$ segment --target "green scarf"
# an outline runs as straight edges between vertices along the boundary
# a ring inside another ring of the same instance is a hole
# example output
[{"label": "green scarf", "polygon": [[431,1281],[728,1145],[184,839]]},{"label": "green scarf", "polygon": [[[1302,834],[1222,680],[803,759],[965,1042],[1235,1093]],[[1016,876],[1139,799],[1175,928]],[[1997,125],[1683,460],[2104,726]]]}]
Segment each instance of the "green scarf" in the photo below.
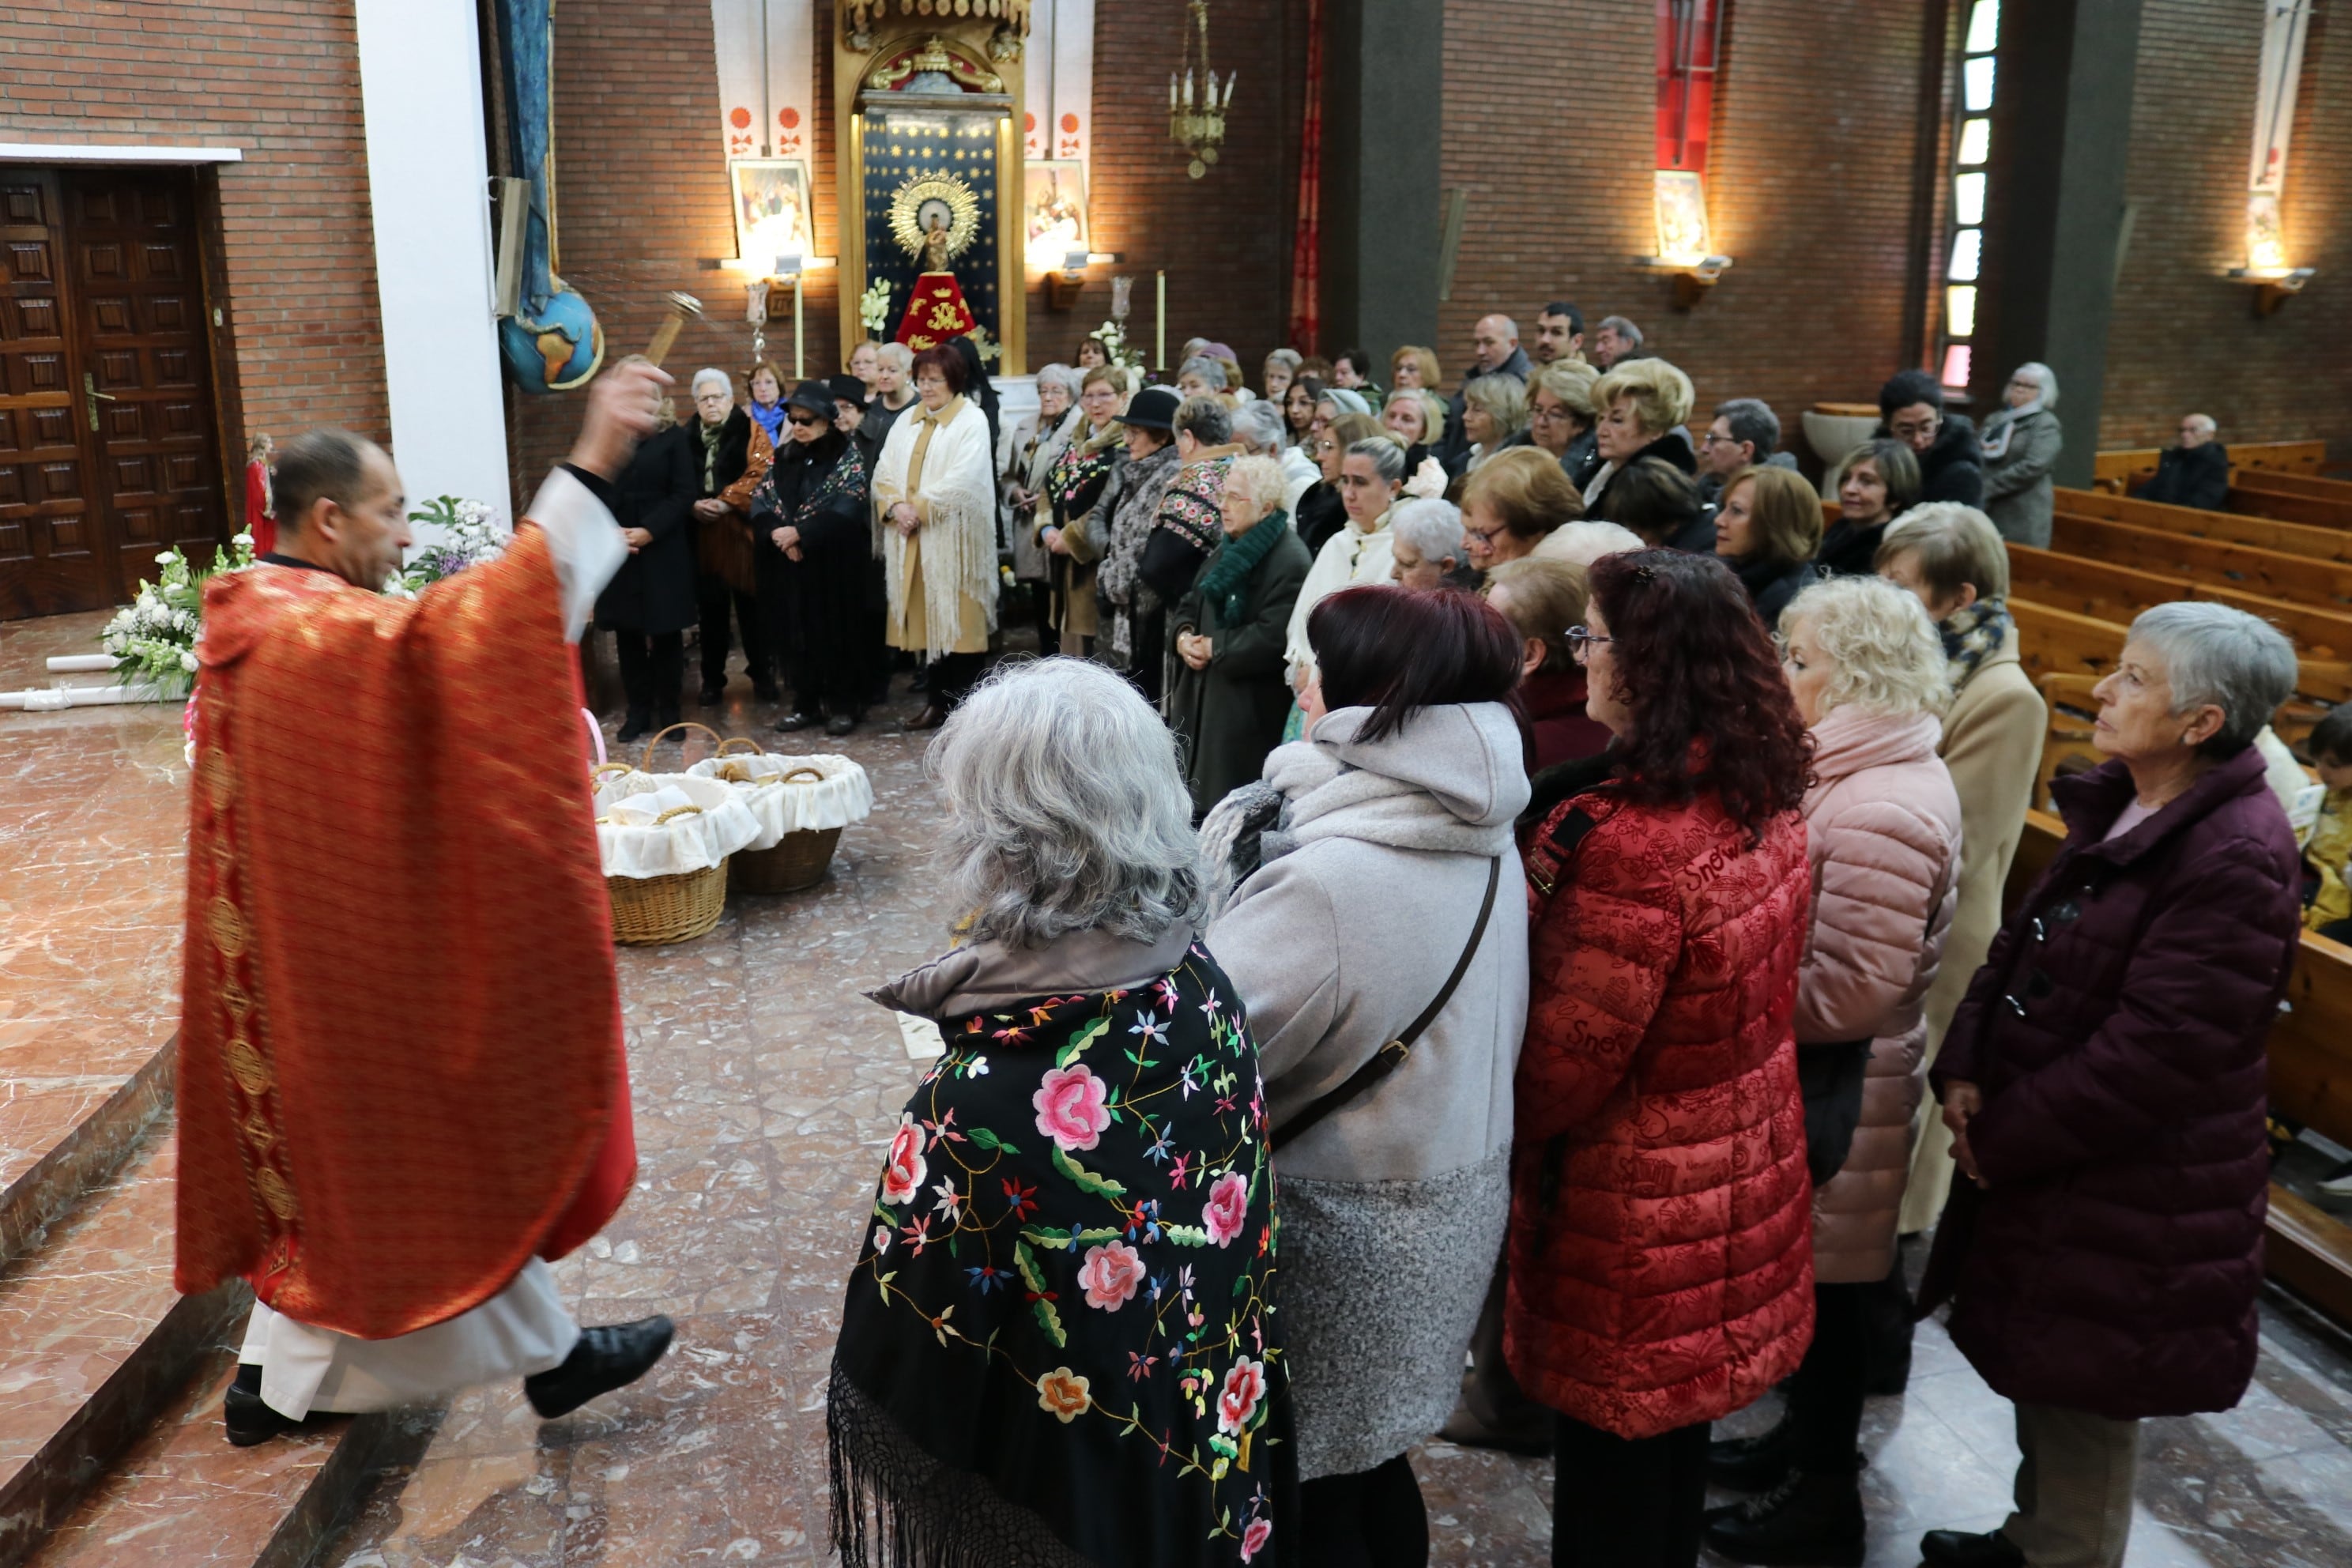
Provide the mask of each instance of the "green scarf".
[{"label": "green scarf", "polygon": [[1246,612],[1246,591],[1250,575],[1278,542],[1289,526],[1286,511],[1276,508],[1242,537],[1228,537],[1199,582],[1203,605],[1216,608],[1221,628],[1238,625]]}]

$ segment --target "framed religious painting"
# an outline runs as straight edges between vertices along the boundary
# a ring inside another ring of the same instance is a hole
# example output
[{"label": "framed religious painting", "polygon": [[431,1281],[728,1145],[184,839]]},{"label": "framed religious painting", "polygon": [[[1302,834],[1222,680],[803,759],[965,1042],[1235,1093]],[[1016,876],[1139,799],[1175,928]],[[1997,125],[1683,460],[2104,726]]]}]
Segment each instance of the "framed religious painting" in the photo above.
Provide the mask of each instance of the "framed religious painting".
[{"label": "framed religious painting", "polygon": [[778,257],[808,255],[813,253],[809,173],[805,162],[794,159],[736,158],[729,163],[740,259],[772,267]]},{"label": "framed religious painting", "polygon": [[1061,268],[1069,253],[1088,249],[1088,235],[1085,163],[1079,160],[1030,160],[1024,166],[1024,227],[1025,258],[1029,268],[1043,270]]}]

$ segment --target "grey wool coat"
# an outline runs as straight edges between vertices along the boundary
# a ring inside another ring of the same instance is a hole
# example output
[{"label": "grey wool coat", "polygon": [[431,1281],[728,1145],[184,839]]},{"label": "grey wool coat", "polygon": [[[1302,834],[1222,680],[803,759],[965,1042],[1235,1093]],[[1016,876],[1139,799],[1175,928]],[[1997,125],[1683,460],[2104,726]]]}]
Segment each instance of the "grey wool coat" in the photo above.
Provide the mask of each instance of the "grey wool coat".
[{"label": "grey wool coat", "polygon": [[2039,407],[2021,413],[2003,407],[1986,421],[1981,436],[1990,443],[2005,426],[2011,431],[2006,450],[1998,458],[1987,452],[1980,458],[1984,477],[1984,510],[2005,540],[2046,550],[2052,536],[2054,502],[2053,468],[2063,448],[2063,432],[2055,413]]},{"label": "grey wool coat", "polygon": [[[1428,708],[1379,742],[1355,741],[1370,710],[1339,709],[1267,758],[1265,777],[1285,798],[1279,824],[1265,833],[1262,862],[1213,922],[1205,942],[1241,994],[1259,1051],[1271,1124],[1277,1129],[1351,1075],[1436,998],[1472,935],[1493,860],[1500,860],[1496,904],[1464,981],[1401,1067],[1368,1092],[1280,1148],[1276,1159],[1284,1211],[1283,1314],[1291,1363],[1302,1479],[1364,1471],[1394,1458],[1443,1426],[1456,1399],[1465,1354],[1507,1223],[1513,1079],[1528,1005],[1524,881],[1511,826],[1529,797],[1517,723],[1501,703]],[[1213,813],[1203,840],[1219,836]]]}]

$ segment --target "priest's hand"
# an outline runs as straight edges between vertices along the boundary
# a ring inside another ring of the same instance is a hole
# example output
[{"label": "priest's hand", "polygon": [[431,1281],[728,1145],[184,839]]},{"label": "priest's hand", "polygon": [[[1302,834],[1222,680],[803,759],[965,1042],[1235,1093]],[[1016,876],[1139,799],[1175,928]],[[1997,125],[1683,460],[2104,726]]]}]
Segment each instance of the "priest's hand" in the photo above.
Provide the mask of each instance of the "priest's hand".
[{"label": "priest's hand", "polygon": [[673,384],[672,378],[655,365],[633,360],[604,373],[589,387],[587,413],[568,462],[608,480],[615,479],[637,442],[656,428],[664,389]]}]

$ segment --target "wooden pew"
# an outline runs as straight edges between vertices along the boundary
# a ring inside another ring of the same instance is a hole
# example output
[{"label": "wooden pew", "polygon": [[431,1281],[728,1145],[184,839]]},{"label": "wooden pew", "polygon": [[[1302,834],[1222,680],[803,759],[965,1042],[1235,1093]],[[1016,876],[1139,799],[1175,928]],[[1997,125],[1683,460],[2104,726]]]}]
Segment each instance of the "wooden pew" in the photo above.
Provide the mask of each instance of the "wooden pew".
[{"label": "wooden pew", "polygon": [[2334,609],[2275,599],[2191,575],[2165,574],[2012,543],[2008,546],[2014,591],[2038,602],[2126,625],[2144,609],[2174,600],[2198,599],[2227,604],[2269,621],[2291,637],[2301,656],[2325,662],[2352,661],[2352,610]]},{"label": "wooden pew", "polygon": [[[2288,988],[2285,1008],[2273,1026],[2268,1043],[2271,1102],[2279,1112],[2341,1143],[2352,1144],[2352,949],[2305,931]],[[2295,1290],[2341,1323],[2352,1324],[2352,1226],[2275,1184],[2271,1187],[2265,1258],[2270,1277]],[[2057,817],[2037,810],[2030,812],[2006,888],[2006,904],[2015,909],[2055,856],[2064,833]]]},{"label": "wooden pew", "polygon": [[[2271,475],[2243,469],[2234,473],[2225,501],[2226,510],[2234,513],[2332,529],[2352,529],[2352,485],[2302,476]],[[2344,493],[2315,493],[2290,486],[2331,486]]]},{"label": "wooden pew", "polygon": [[2053,517],[2052,549],[2065,554],[2231,587],[2273,599],[2326,608],[2352,609],[2352,563],[2325,561],[2172,531],[2062,513]]},{"label": "wooden pew", "polygon": [[2352,481],[2313,474],[2233,468],[2232,484],[2245,489],[2278,494],[2304,496],[2315,499],[2352,501]]},{"label": "wooden pew", "polygon": [[[2035,680],[2054,674],[2102,678],[2113,669],[2126,637],[2127,624],[2018,596],[2013,591],[2008,605],[2017,624],[2021,663]],[[2297,748],[2326,708],[2352,699],[2352,662],[2299,659],[2298,696],[2280,710],[2273,726],[2290,745]]]},{"label": "wooden pew", "polygon": [[2158,529],[2315,559],[2352,563],[2352,531],[2186,508],[2063,488],[2054,490],[2054,512]]},{"label": "wooden pew", "polygon": [[[2227,446],[2234,475],[2244,470],[2317,475],[2326,460],[2325,441],[2292,441],[2266,443],[2231,443]],[[2103,450],[2095,455],[2094,489],[2106,493],[2121,494],[2156,476],[2160,459],[2160,447]]]}]

